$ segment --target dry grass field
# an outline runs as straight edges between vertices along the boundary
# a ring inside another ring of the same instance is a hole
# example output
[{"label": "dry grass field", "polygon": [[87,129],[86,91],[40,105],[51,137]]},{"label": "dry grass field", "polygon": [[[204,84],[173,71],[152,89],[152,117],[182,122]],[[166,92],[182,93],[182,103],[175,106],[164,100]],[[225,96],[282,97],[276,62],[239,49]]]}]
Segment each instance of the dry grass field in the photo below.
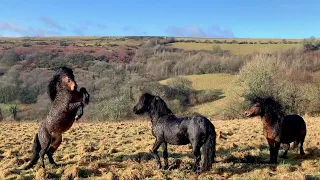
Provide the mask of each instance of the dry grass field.
[{"label": "dry grass field", "polygon": [[229,51],[233,54],[240,54],[242,55],[257,52],[271,53],[275,51],[281,50],[289,48],[298,47],[302,45],[300,44],[222,44],[202,43],[191,43],[181,42],[177,42],[170,45],[173,47],[188,50],[213,50],[215,46],[216,47],[218,46],[223,50],[225,50]]},{"label": "dry grass field", "polygon": [[[217,156],[216,161],[211,171],[198,175],[188,170],[194,162],[189,146],[177,146],[169,145],[169,162],[172,170],[157,170],[155,161],[149,152],[155,139],[151,134],[150,121],[144,120],[117,122],[93,123],[78,122],[74,124],[72,128],[64,134],[63,141],[60,147],[54,156],[56,162],[60,164],[60,168],[53,168],[45,158],[46,170],[40,169],[40,162],[31,170],[19,170],[26,164],[30,157],[33,137],[39,126],[38,122],[21,123],[17,122],[0,122],[0,179],[287,179],[315,179],[320,178],[320,118],[305,117],[308,130],[305,145],[306,156],[302,157],[294,150],[289,151],[288,159],[279,159],[279,165],[269,165],[264,163],[268,158],[268,149],[267,142],[262,133],[262,124],[258,118],[227,121],[212,121],[216,128],[217,135]],[[160,155],[162,151],[160,147]]]},{"label": "dry grass field", "polygon": [[[230,41],[235,40],[241,42],[241,41],[254,42],[258,42],[265,43],[271,41],[279,43],[281,43],[283,39],[262,38],[195,38],[187,37],[189,38],[183,37],[176,37],[177,40],[193,40],[201,42],[209,41],[212,42],[215,40],[224,41]],[[289,42],[289,41],[294,42],[298,42],[298,43],[303,41],[303,39],[284,39]]]}]

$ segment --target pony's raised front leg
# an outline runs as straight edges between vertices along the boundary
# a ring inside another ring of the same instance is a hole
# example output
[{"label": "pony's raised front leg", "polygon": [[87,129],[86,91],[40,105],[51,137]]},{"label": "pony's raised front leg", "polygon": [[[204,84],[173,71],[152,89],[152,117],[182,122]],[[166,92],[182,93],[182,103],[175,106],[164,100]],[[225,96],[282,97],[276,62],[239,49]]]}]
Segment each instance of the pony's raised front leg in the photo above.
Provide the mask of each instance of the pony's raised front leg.
[{"label": "pony's raised front leg", "polygon": [[87,91],[86,88],[82,87],[81,87],[79,91],[80,92],[82,93],[83,97],[83,103],[87,105],[88,104],[90,99],[90,95]]},{"label": "pony's raised front leg", "polygon": [[78,102],[74,103],[69,103],[69,111],[72,111],[77,109],[82,106],[84,106],[82,102]]},{"label": "pony's raised front leg", "polygon": [[164,165],[163,169],[168,169],[169,168],[168,161],[168,153],[167,146],[167,142],[163,142],[162,147],[163,151]]},{"label": "pony's raised front leg", "polygon": [[75,120],[77,121],[82,117],[83,113],[83,108],[85,107],[81,106],[77,109],[76,117],[75,115]]},{"label": "pony's raised front leg", "polygon": [[58,167],[58,164],[54,161],[53,156],[54,153],[57,149],[61,143],[62,141],[62,135],[56,135],[53,139],[52,137],[52,142],[47,152],[47,155],[50,163],[54,165],[56,167]]},{"label": "pony's raised front leg", "polygon": [[161,164],[160,158],[157,151],[160,146],[162,143],[162,141],[160,141],[157,139],[156,138],[156,142],[155,142],[151,151],[153,153],[155,160],[156,158],[157,164],[159,169],[161,169],[162,165],[161,167]]}]

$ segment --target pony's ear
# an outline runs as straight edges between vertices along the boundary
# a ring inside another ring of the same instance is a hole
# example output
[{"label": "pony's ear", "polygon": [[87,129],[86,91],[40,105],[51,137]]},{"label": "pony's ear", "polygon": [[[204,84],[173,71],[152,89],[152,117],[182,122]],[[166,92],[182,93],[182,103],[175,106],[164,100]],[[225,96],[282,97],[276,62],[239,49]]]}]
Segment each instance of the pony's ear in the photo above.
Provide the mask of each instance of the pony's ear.
[{"label": "pony's ear", "polygon": [[157,96],[152,96],[154,97],[150,96],[151,97],[147,99],[150,99],[148,100],[151,104],[155,106],[159,100],[159,97]]},{"label": "pony's ear", "polygon": [[160,105],[161,104],[160,101],[161,103],[160,99],[161,100],[159,96],[153,96],[150,102],[151,102],[150,105],[151,103],[153,107],[156,107]]}]

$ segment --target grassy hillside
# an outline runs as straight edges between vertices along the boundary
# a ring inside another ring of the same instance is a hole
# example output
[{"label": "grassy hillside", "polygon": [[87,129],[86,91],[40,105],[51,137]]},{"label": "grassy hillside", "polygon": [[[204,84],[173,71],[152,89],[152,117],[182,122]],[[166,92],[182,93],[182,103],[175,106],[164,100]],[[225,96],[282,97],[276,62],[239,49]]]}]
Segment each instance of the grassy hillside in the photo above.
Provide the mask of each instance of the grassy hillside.
[{"label": "grassy hillside", "polygon": [[191,43],[181,42],[177,42],[171,44],[172,47],[179,48],[187,50],[212,50],[215,48],[219,47],[223,50],[231,52],[233,54],[243,54],[241,55],[257,52],[270,53],[281,50],[295,47],[299,47],[302,45],[300,44],[223,44],[203,43]]},{"label": "grassy hillside", "polygon": [[[320,63],[319,59],[320,51],[304,51],[300,48],[293,48],[287,51],[285,46],[300,46],[302,40],[248,39],[208,39],[157,37],[73,37],[25,37],[23,38],[0,38],[0,104],[6,104],[2,109],[3,119],[10,119],[10,106],[16,104],[18,105],[17,120],[27,120],[44,119],[49,108],[49,103],[46,93],[46,87],[56,68],[60,66],[68,66],[74,69],[77,82],[80,86],[86,87],[92,96],[92,103],[88,107],[83,118],[90,120],[96,120],[100,121],[112,119],[116,120],[133,118],[132,112],[126,110],[135,102],[131,101],[146,91],[163,95],[169,104],[173,106],[173,111],[179,113],[198,112],[207,116],[220,119],[220,117],[235,118],[236,116],[225,115],[236,102],[241,102],[236,95],[241,93],[234,81],[234,76],[229,74],[238,74],[246,63],[261,57],[264,59],[270,56],[284,62],[290,61],[288,65],[293,64],[292,68],[285,71],[290,73],[303,72],[300,82],[305,82],[303,78],[313,81],[314,74],[319,71]],[[191,75],[187,77],[193,82],[194,90],[199,90],[207,84],[213,85],[203,89],[219,89],[223,94],[217,99],[219,91],[205,91],[193,92],[185,96],[177,89],[159,85],[157,81],[180,75]],[[210,50],[187,50],[170,47],[170,44],[184,44],[192,49],[203,49],[202,46],[214,46],[215,42],[220,47],[247,47],[243,49],[235,49],[228,53],[218,48]],[[280,51],[264,54],[249,54],[259,49],[261,53],[264,46],[276,47]],[[312,112],[316,110],[317,103],[309,104]],[[22,109],[22,104],[28,104],[28,107]],[[197,87],[197,83],[203,83],[202,87]],[[308,94],[308,91],[301,91],[301,94]],[[218,75],[209,75],[215,73],[226,73]],[[302,97],[307,100],[313,99],[309,97]],[[299,93],[292,97],[300,97]],[[194,74],[209,74],[199,76]],[[287,77],[292,77],[289,73]]]},{"label": "grassy hillside", "polygon": [[[279,165],[270,165],[263,163],[269,159],[269,152],[267,142],[262,132],[262,124],[259,118],[228,121],[213,121],[217,134],[217,145],[216,162],[211,171],[198,175],[189,171],[194,162],[189,146],[179,146],[169,145],[169,162],[172,170],[156,170],[156,163],[149,151],[155,140],[150,131],[150,122],[141,120],[129,121],[118,123],[113,122],[107,123],[75,123],[71,129],[64,134],[63,141],[53,158],[62,166],[58,168],[53,168],[45,157],[46,172],[41,168],[39,163],[32,169],[26,171],[19,169],[27,163],[31,155],[32,140],[38,127],[38,123],[0,123],[0,179],[42,179],[46,178],[51,179],[118,179],[122,180],[129,179],[245,179],[311,179],[320,176],[320,151],[319,146],[320,118],[306,118],[308,132],[306,137],[305,146],[306,155],[302,157],[293,150],[289,151],[288,159],[279,159]],[[160,147],[159,152],[161,157],[162,151]]]},{"label": "grassy hillside", "polygon": [[[195,106],[190,108],[188,112],[197,112],[209,117],[222,115],[229,107],[233,102],[238,101],[239,96],[243,90],[240,86],[236,81],[237,75],[233,75],[224,73],[217,74],[211,74],[195,75],[181,76],[186,78],[192,82],[192,87],[197,90],[208,90],[206,89],[212,90],[217,89],[222,91],[223,93],[219,99],[215,101]],[[161,81],[159,82],[165,85],[168,80],[169,79]]]},{"label": "grassy hillside", "polygon": [[[255,39],[231,38],[227,39],[221,38],[222,39],[212,38],[175,38],[177,42],[170,44],[170,46],[187,50],[212,50],[214,46],[220,46],[224,50],[229,51],[235,54],[246,54],[256,52],[272,52],[283,49],[288,48],[294,47],[301,46],[302,39],[285,39],[286,43],[284,44],[282,39]],[[22,46],[27,47],[33,46],[45,48],[43,46],[53,46],[66,43],[65,44],[74,46],[79,47],[87,47],[87,51],[99,51],[99,49],[92,49],[92,47],[98,47],[109,48],[122,45],[131,46],[140,46],[153,37],[117,37],[91,36],[85,37],[32,37],[10,38],[0,37],[0,41],[1,47],[5,49]],[[237,44],[242,42],[255,43],[257,44]],[[227,44],[232,41],[238,42],[234,44]],[[223,44],[215,44],[215,41],[219,41]],[[271,44],[276,43],[278,44]]]}]

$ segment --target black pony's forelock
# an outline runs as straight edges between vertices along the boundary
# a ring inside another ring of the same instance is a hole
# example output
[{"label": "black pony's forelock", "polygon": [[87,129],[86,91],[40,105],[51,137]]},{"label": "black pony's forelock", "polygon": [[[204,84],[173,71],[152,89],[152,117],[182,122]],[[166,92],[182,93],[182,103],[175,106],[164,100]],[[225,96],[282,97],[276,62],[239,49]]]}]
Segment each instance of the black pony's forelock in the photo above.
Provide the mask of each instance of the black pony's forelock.
[{"label": "black pony's forelock", "polygon": [[60,81],[60,76],[62,75],[66,75],[70,77],[70,78],[74,80],[74,76],[73,71],[71,68],[64,66],[54,69],[56,71],[54,75],[51,79],[48,86],[47,91],[47,92],[49,96],[51,101],[54,101],[55,98],[57,93],[57,83],[61,82]]}]

